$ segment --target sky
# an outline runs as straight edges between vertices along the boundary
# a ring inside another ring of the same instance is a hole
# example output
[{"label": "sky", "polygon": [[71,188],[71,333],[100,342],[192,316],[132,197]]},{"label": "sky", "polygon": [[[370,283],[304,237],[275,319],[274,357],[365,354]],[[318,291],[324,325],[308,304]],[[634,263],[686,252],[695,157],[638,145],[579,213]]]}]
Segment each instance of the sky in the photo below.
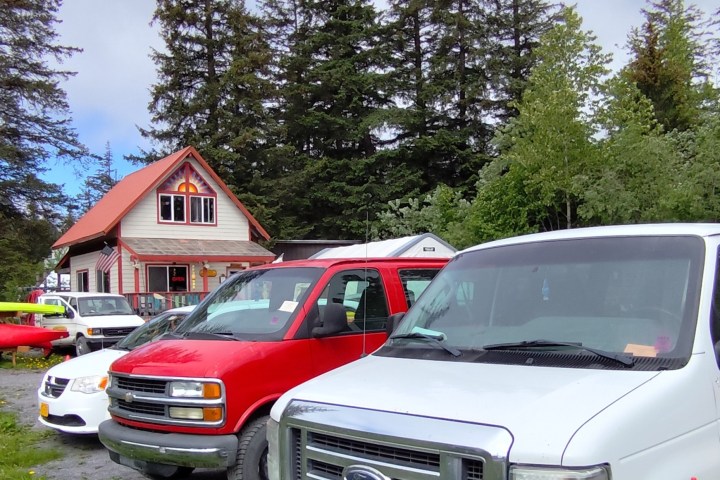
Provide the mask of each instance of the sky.
[{"label": "sky", "polygon": [[[122,159],[124,155],[135,154],[152,146],[140,134],[137,127],[147,127],[151,124],[148,109],[151,87],[157,80],[155,66],[150,57],[153,48],[163,50],[163,43],[158,34],[157,27],[150,24],[155,6],[155,0],[65,0],[57,16],[61,22],[56,25],[59,45],[77,47],[84,50],[64,62],[62,68],[78,73],[61,84],[67,95],[74,127],[81,141],[94,153],[103,155],[108,142],[113,155],[115,173],[117,180],[140,168]],[[605,52],[613,55],[612,70],[621,67],[627,61],[626,40],[631,28],[641,26],[643,18],[640,11],[646,4],[644,0],[576,0],[577,9],[584,21],[584,29],[592,31]],[[49,171],[42,177],[54,183],[63,184],[66,194],[75,195],[81,191],[85,175],[94,173],[94,169],[82,172],[59,163],[48,165]],[[686,3],[696,5],[707,15],[720,8],[720,0],[694,0]]]}]

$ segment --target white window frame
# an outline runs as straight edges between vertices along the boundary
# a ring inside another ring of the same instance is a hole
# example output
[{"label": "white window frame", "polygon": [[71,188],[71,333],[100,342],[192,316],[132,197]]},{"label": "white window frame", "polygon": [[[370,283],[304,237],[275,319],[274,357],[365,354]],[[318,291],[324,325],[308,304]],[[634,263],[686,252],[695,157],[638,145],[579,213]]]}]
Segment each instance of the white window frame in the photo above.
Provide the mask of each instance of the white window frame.
[{"label": "white window frame", "polygon": [[[216,211],[215,210],[215,197],[206,196],[190,195],[190,223],[197,224],[215,224]],[[193,202],[200,199],[200,220],[194,220],[193,217],[194,211]]]},{"label": "white window frame", "polygon": [[[187,223],[187,214],[186,195],[181,193],[180,194],[172,193],[159,193],[158,196],[158,217],[160,222],[169,223]],[[170,197],[170,211],[171,219],[167,219],[163,218],[162,214],[162,203],[163,197]],[[183,211],[183,219],[178,221],[175,217],[175,197],[182,199]]]}]

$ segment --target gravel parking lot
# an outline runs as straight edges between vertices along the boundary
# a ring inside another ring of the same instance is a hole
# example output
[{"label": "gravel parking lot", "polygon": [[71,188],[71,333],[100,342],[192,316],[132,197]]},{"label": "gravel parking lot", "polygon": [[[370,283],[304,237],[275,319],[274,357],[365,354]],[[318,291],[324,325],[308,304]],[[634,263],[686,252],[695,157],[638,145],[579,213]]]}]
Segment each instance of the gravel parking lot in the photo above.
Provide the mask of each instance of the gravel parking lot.
[{"label": "gravel parking lot", "polygon": [[[64,453],[61,459],[35,467],[36,476],[43,476],[49,480],[143,480],[147,478],[133,469],[116,464],[110,460],[106,450],[95,435],[70,435],[51,430],[52,433],[44,445],[56,449]],[[38,411],[36,392],[45,372],[20,369],[0,369],[0,394],[7,402],[3,410],[18,412],[20,423],[36,429],[48,429],[37,421]],[[199,469],[186,478],[196,480],[220,480],[226,478],[224,472]]]}]

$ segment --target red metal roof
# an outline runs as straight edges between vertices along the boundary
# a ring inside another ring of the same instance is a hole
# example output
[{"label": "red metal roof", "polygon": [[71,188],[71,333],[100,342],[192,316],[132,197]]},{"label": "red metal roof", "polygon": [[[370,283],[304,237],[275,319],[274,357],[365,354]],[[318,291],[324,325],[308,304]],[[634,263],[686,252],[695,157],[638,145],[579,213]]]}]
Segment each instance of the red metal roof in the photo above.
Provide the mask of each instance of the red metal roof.
[{"label": "red metal roof", "polygon": [[193,147],[187,147],[126,176],[116,185],[93,207],[84,215],[63,235],[53,245],[53,249],[59,248],[106,236],[122,219],[146,194],[154,189],[186,159],[191,156],[202,166],[205,171],[221,188],[248,219],[250,225],[254,227],[260,236],[269,239],[269,235]]}]

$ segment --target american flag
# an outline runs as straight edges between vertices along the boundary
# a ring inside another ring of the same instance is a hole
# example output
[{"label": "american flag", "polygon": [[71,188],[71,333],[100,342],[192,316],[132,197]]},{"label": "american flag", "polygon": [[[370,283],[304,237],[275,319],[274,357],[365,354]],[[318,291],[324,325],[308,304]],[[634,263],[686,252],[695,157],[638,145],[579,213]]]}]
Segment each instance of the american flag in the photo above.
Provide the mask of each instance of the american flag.
[{"label": "american flag", "polygon": [[108,273],[119,257],[118,251],[114,248],[106,246],[101,252],[101,253],[96,264],[96,270],[102,271]]}]

